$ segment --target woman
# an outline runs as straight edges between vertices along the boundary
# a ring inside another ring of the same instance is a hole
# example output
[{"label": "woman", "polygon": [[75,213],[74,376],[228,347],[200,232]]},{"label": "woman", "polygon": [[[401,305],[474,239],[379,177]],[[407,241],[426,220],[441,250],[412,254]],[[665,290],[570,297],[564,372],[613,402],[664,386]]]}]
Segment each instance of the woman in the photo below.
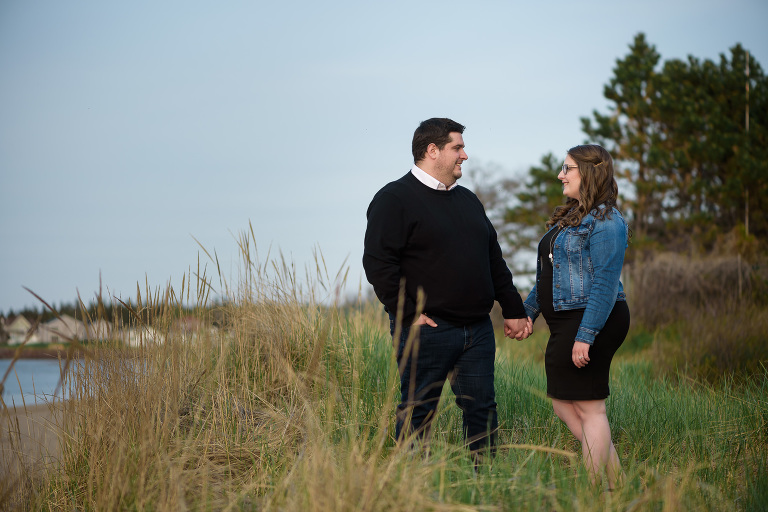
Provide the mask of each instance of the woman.
[{"label": "woman", "polygon": [[606,411],[605,400],[609,394],[608,377],[612,357],[624,340],[629,327],[630,317],[620,276],[628,239],[628,226],[616,206],[618,190],[611,155],[599,145],[581,145],[570,149],[558,177],[563,184],[563,193],[567,198],[564,205],[557,207],[546,225],[549,229],[539,243],[538,250],[536,284],[525,302],[531,328],[539,313],[543,314],[551,332],[545,355],[548,395],[552,400],[554,411],[581,443],[585,462],[595,481],[604,471],[612,489],[621,475],[620,461],[612,442]]}]

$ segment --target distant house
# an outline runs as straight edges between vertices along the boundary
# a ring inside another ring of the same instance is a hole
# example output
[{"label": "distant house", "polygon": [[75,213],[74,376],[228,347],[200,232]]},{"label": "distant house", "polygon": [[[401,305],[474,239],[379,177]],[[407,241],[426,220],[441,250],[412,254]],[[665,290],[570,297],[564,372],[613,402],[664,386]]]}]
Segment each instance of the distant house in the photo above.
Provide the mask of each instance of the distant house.
[{"label": "distant house", "polygon": [[6,323],[5,329],[8,336],[8,345],[17,345],[22,344],[26,339],[28,344],[40,343],[38,331],[32,330],[32,325],[23,315],[17,315],[8,323]]},{"label": "distant house", "polygon": [[67,343],[73,339],[82,340],[86,338],[86,330],[84,324],[80,321],[68,315],[60,315],[62,316],[40,325],[37,330],[40,343]]},{"label": "distant house", "polygon": [[183,341],[192,341],[196,339],[201,331],[205,329],[205,325],[200,319],[190,316],[177,319],[173,322],[170,328],[170,332],[175,335],[179,335]]},{"label": "distant house", "polygon": [[98,319],[91,323],[87,323],[84,325],[85,331],[84,339],[91,341],[103,341],[113,339],[117,337],[116,332],[118,331],[110,323],[102,319]]},{"label": "distant house", "polygon": [[133,328],[128,328],[121,330],[120,337],[125,345],[133,347],[146,346],[144,345],[152,344],[163,343],[164,339],[154,328],[146,326],[140,326]]},{"label": "distant house", "polygon": [[199,319],[192,316],[186,316],[181,318],[176,319],[172,324],[171,329],[172,331],[180,333],[184,335],[193,333],[198,331],[204,326],[203,322]]}]

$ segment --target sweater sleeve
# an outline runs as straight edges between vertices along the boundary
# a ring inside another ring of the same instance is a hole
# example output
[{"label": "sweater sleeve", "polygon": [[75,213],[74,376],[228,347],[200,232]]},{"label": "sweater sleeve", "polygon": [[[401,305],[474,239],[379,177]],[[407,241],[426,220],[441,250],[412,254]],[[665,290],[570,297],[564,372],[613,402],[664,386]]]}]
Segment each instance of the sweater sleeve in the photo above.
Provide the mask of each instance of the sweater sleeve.
[{"label": "sweater sleeve", "polygon": [[[401,256],[408,239],[408,228],[404,209],[399,199],[392,194],[385,191],[381,191],[374,196],[367,213],[367,226],[364,241],[363,266],[368,281],[372,285],[377,296],[390,314],[397,314],[401,279],[403,275],[401,268]],[[410,322],[416,311],[416,303],[406,293],[403,304],[404,322]]]}]

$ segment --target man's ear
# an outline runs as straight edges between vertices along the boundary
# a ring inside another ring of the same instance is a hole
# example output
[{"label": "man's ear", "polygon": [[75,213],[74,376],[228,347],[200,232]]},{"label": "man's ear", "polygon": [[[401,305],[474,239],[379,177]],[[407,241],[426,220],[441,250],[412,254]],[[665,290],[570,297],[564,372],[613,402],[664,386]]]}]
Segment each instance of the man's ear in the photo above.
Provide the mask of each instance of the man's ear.
[{"label": "man's ear", "polygon": [[438,147],[437,147],[435,143],[430,143],[427,148],[426,155],[432,158],[432,159],[436,159],[438,156],[440,151]]}]

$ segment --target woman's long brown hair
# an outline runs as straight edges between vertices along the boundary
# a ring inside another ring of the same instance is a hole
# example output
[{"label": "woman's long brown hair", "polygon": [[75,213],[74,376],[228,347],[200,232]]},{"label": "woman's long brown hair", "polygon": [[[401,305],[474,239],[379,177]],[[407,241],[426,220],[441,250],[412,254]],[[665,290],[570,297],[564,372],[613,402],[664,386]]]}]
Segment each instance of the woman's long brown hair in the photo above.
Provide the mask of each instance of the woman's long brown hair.
[{"label": "woman's long brown hair", "polygon": [[[565,204],[557,207],[546,224],[547,228],[557,225],[562,227],[579,225],[581,221],[589,212],[593,212],[596,218],[601,219],[608,215],[617,204],[618,188],[614,175],[613,161],[610,153],[599,145],[580,145],[572,148],[567,152],[578,165],[578,171],[581,178],[579,189],[580,199],[567,198]],[[603,209],[596,208],[603,203],[607,207]]]}]

